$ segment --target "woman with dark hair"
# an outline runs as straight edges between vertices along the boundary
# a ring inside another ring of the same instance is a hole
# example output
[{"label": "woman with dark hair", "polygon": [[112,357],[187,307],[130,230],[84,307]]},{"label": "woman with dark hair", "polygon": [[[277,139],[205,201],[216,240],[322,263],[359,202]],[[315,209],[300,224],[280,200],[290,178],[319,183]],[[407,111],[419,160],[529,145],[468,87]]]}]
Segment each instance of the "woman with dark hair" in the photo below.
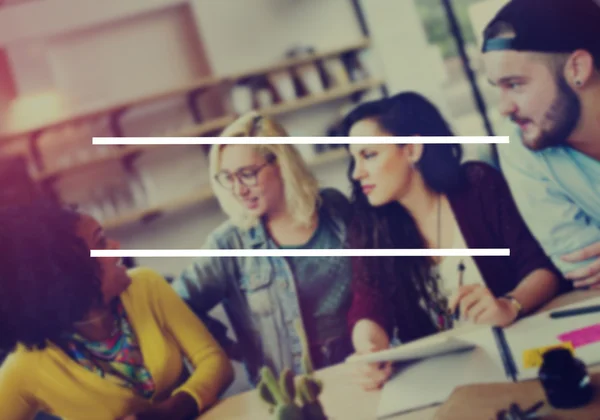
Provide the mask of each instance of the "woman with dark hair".
[{"label": "woman with dark hair", "polygon": [[[2,259],[0,267],[0,349],[12,352],[0,368],[0,404],[3,420],[31,419],[38,410],[69,419],[191,419],[216,401],[218,394],[231,382],[233,370],[227,357],[202,324],[159,274],[143,267],[126,271],[118,258],[91,258],[90,249],[116,249],[119,243],[106,238],[101,226],[92,218],[47,203],[35,206],[13,206],[0,209],[0,248]],[[184,369],[184,356],[195,369],[188,378]]]},{"label": "woman with dark hair", "polygon": [[[506,326],[550,300],[559,291],[559,278],[555,269],[521,219],[501,174],[487,164],[476,162],[461,164],[462,152],[460,144],[409,144],[367,145],[353,144],[349,146],[353,158],[349,173],[353,186],[354,216],[349,235],[351,248],[510,248],[511,257],[364,257],[353,260],[353,303],[349,316],[355,350],[359,354],[388,348],[392,338],[404,343],[456,326],[452,315],[457,308],[461,321]],[[425,98],[415,93],[402,93],[394,97],[360,105],[344,119],[344,134],[354,136],[451,136],[452,132],[439,111]],[[373,366],[365,367],[360,380],[366,389],[379,388],[391,373],[390,365],[381,368]]]}]

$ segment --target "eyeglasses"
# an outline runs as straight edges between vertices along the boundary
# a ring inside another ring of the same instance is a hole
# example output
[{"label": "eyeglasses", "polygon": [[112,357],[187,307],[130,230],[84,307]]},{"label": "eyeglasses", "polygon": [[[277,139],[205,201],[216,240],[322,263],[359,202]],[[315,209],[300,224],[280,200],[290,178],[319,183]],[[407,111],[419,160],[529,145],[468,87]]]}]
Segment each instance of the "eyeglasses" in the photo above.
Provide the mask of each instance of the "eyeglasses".
[{"label": "eyeglasses", "polygon": [[215,177],[215,180],[223,187],[229,189],[233,189],[236,178],[243,185],[247,187],[252,187],[257,185],[258,181],[258,175],[260,171],[275,161],[275,156],[269,156],[263,165],[252,167],[245,167],[233,172],[225,170],[220,171]]}]

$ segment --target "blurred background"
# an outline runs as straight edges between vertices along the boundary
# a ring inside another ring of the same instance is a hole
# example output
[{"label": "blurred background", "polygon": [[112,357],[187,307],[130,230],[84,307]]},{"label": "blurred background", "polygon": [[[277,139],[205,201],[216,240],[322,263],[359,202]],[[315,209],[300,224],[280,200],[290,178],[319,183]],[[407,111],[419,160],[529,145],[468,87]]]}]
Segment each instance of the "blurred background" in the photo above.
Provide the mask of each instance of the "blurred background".
[{"label": "blurred background", "polygon": [[[483,73],[478,39],[485,24],[506,0],[7,0],[0,0],[0,202],[27,201],[40,193],[74,205],[95,216],[126,249],[199,249],[209,232],[226,219],[209,188],[206,146],[92,146],[90,138],[108,136],[215,136],[239,114],[257,108],[281,122],[292,136],[334,136],[336,124],[357,103],[408,90],[419,91],[438,105],[458,135],[504,135],[496,108],[497,96]],[[343,149],[323,146],[297,145],[323,186],[334,186],[347,193],[347,157]],[[177,275],[191,260],[182,258],[129,260],[130,265],[149,265],[167,276]],[[494,161],[493,147],[468,149],[466,157]],[[239,374],[230,394],[247,388],[244,374]],[[212,314],[227,323],[220,307]]]}]

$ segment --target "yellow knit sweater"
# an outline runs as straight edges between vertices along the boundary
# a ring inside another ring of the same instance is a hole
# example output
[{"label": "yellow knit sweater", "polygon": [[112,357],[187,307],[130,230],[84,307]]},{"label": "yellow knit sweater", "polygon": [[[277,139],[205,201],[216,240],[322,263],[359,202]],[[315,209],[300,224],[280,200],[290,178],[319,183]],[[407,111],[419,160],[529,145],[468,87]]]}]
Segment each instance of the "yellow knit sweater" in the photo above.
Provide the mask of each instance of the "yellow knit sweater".
[{"label": "yellow knit sweater", "polygon": [[[156,387],[155,400],[163,399],[177,392],[186,392],[195,399],[201,411],[214,402],[220,391],[230,383],[234,371],[227,357],[198,318],[194,315],[160,275],[149,269],[139,268],[128,271],[133,284],[120,296],[140,345],[145,364],[154,379]],[[80,366],[58,347],[51,343],[46,349],[33,351],[20,347],[8,357],[0,369],[0,419],[5,420],[31,419],[37,411],[42,410],[69,420],[111,420],[148,408],[153,402],[142,398],[130,390],[108,381]],[[183,356],[194,366],[194,371],[186,382],[179,386],[184,367]]]}]

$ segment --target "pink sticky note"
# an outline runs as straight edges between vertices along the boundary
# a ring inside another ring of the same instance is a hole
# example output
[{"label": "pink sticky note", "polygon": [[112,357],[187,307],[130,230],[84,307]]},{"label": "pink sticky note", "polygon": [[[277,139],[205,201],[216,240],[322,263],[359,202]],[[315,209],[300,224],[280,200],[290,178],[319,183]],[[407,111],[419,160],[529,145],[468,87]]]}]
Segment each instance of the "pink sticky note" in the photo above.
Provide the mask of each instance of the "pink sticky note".
[{"label": "pink sticky note", "polygon": [[559,335],[557,338],[563,342],[571,342],[574,348],[582,347],[586,345],[592,344],[600,341],[600,324],[596,324],[591,326],[590,326],[569,332]]}]

